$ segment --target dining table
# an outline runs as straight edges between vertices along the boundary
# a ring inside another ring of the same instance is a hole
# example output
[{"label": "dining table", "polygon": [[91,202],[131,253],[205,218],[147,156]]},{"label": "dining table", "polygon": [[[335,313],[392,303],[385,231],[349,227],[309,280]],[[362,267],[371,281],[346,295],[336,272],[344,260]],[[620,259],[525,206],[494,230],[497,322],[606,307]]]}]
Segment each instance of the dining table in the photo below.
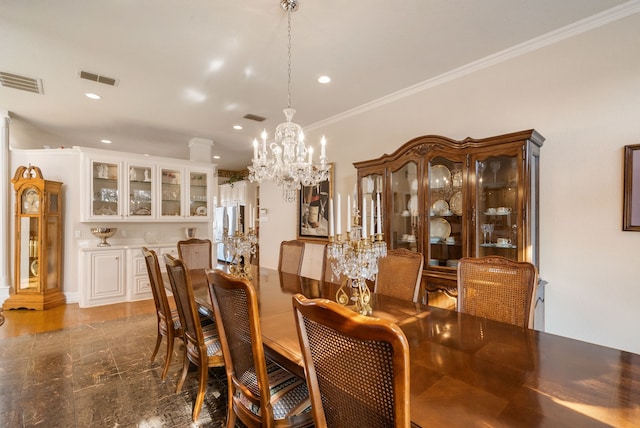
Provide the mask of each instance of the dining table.
[{"label": "dining table", "polygon": [[[427,427],[443,426],[450,427],[623,427],[640,426],[640,355],[454,311],[371,293],[372,316],[389,320],[397,324],[407,337],[410,348],[410,410],[413,425]],[[280,272],[271,268],[253,266],[252,282],[257,292],[263,343],[268,357],[304,378],[304,366],[293,313],[292,295],[299,292],[309,298],[325,298],[334,300],[340,284],[324,283],[315,279]],[[206,282],[194,281],[194,293],[197,303],[208,311],[213,310]]]}]

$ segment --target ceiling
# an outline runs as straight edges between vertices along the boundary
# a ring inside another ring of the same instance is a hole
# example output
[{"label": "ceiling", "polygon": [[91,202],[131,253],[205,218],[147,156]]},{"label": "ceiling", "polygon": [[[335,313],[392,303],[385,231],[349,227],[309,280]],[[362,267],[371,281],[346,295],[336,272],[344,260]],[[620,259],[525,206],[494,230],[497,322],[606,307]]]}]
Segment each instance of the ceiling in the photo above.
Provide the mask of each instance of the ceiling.
[{"label": "ceiling", "polygon": [[[189,159],[188,141],[195,137],[214,140],[213,152],[221,169],[241,169],[250,163],[253,139],[265,128],[271,133],[285,119],[281,110],[287,106],[287,18],[276,0],[112,0],[103,2],[80,0],[0,0],[0,71],[42,80],[42,95],[0,86],[0,109],[9,111],[12,117],[10,140],[13,147],[82,146]],[[292,106],[298,110],[294,120],[305,128],[326,120],[338,120],[341,114],[528,41],[621,5],[625,0],[402,0],[300,0],[299,10],[292,15]],[[117,79],[115,87],[78,77],[81,70]],[[248,113],[267,118],[261,123],[242,118]],[[326,73],[333,81],[321,86],[316,79]],[[96,101],[84,97],[85,92],[95,92],[103,98]],[[331,135],[326,148],[331,161]],[[109,146],[99,142],[101,138],[113,141]],[[232,128],[236,123],[245,127],[238,132]]]}]

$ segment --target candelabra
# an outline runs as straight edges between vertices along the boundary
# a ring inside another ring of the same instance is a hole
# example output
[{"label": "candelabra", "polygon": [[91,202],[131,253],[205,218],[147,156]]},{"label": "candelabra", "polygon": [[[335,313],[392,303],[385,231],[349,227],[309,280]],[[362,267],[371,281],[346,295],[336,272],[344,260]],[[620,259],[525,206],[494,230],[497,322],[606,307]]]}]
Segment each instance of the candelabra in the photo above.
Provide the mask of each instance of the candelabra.
[{"label": "candelabra", "polygon": [[328,254],[334,275],[339,276],[344,275],[347,279],[338,290],[336,296],[336,301],[345,306],[353,304],[357,312],[364,315],[370,315],[372,311],[370,304],[370,291],[365,280],[374,280],[378,270],[378,259],[386,256],[387,250],[386,244],[383,239],[383,234],[379,232],[373,236],[363,236],[364,229],[358,225],[358,213],[354,217],[354,226],[351,231],[347,231],[345,240],[340,234],[329,237]]},{"label": "candelabra", "polygon": [[230,260],[229,271],[231,275],[243,278],[252,279],[250,260],[252,255],[255,255],[256,249],[256,245],[258,240],[254,229],[251,227],[246,235],[239,230],[229,236],[226,228],[224,232],[224,244],[227,255],[227,259]]}]

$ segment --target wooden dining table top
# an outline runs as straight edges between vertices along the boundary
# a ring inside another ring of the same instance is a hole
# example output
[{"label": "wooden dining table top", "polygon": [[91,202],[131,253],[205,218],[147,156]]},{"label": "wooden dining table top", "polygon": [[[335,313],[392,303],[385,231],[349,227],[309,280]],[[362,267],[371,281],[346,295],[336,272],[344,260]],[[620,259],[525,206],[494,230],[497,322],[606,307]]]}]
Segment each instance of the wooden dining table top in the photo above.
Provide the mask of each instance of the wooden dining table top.
[{"label": "wooden dining table top", "polygon": [[[610,426],[623,427],[640,426],[640,355],[515,326],[449,310],[405,301],[387,296],[372,294],[373,316],[393,321],[404,331],[410,345],[411,421],[419,426],[474,427],[587,427]],[[258,295],[263,341],[267,355],[299,375],[304,376],[303,362],[293,314],[292,295],[299,292],[310,298],[322,297],[334,300],[339,284],[323,284],[316,280],[261,267],[254,267],[254,282]],[[194,284],[195,299],[202,307],[212,308],[207,285],[197,280]]]}]

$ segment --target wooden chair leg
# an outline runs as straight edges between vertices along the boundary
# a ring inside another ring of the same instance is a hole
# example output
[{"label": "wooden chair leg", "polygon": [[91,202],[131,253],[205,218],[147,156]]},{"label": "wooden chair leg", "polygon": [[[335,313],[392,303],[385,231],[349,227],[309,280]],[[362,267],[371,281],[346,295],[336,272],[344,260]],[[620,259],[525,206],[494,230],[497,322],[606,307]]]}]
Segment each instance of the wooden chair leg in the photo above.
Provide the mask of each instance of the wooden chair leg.
[{"label": "wooden chair leg", "polygon": [[175,340],[172,334],[167,335],[167,348],[166,353],[165,364],[163,372],[161,378],[164,381],[167,375],[171,361],[174,345]]},{"label": "wooden chair leg", "polygon": [[236,422],[237,417],[233,408],[233,383],[231,378],[227,375],[227,380],[229,384],[228,393],[227,421],[226,428],[235,428]]},{"label": "wooden chair leg", "polygon": [[198,391],[195,402],[193,412],[192,418],[193,422],[197,421],[199,414],[201,410],[207,385],[208,375],[208,368],[205,361],[204,366],[201,361],[199,368],[199,382]]},{"label": "wooden chair leg", "polygon": [[185,342],[185,349],[183,359],[184,357],[183,368],[182,373],[177,385],[176,389],[176,393],[180,393],[183,385],[186,378],[189,366],[189,361],[187,353],[187,347]]},{"label": "wooden chair leg", "polygon": [[162,341],[162,335],[159,328],[158,329],[157,338],[154,351],[153,352],[151,358],[151,362],[153,362],[156,356],[159,349],[160,345]]}]

